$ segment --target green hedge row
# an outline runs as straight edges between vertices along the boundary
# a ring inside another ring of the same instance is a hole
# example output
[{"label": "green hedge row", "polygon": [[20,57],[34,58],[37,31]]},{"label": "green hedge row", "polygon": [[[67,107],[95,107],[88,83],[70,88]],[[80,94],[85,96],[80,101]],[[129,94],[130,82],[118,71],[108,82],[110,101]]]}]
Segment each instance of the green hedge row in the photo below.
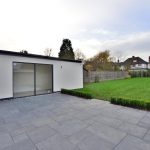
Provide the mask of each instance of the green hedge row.
[{"label": "green hedge row", "polygon": [[92,95],[88,93],[85,93],[73,90],[63,89],[61,89],[61,93],[66,94],[67,94],[80,97],[88,99],[92,99]]},{"label": "green hedge row", "polygon": [[142,77],[150,77],[150,70],[146,70],[148,71],[130,71],[129,74],[131,77],[131,78]]},{"label": "green hedge row", "polygon": [[116,104],[129,107],[141,109],[148,110],[150,110],[150,102],[148,101],[134,100],[125,99],[121,98],[111,98],[111,102],[112,104]]}]

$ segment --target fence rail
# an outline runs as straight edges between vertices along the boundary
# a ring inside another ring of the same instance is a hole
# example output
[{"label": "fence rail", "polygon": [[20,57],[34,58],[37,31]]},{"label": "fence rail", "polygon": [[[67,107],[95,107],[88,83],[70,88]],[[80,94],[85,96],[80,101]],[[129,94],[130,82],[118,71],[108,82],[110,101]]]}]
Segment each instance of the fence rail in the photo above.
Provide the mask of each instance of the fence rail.
[{"label": "fence rail", "polygon": [[99,71],[101,72],[93,71],[90,72],[84,71],[84,81],[85,83],[90,82],[95,82],[107,80],[108,80],[123,79],[127,77],[128,77],[128,72],[122,71]]}]

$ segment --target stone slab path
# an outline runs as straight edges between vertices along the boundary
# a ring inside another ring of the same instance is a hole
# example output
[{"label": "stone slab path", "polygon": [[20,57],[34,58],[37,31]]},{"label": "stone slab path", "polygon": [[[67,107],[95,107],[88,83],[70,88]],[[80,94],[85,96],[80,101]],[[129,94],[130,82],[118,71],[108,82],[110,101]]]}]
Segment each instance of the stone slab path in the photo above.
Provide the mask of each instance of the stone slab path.
[{"label": "stone slab path", "polygon": [[87,100],[57,93],[55,94],[22,98],[10,100],[0,101],[0,150],[128,150],[150,150],[150,112],[114,105],[110,104],[109,102],[98,100]]}]

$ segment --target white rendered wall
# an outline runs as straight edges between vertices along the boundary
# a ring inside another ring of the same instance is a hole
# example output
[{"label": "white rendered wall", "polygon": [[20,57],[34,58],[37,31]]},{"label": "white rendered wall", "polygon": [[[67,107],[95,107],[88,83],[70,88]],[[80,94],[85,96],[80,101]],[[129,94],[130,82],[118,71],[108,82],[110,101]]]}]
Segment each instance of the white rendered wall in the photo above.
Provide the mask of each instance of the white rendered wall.
[{"label": "white rendered wall", "polygon": [[0,55],[0,99],[10,97],[12,97],[12,87],[13,89],[12,85],[13,87],[12,82],[12,66],[9,60],[7,58],[7,60],[5,59],[6,57]]},{"label": "white rendered wall", "polygon": [[24,62],[29,63],[48,64],[52,64],[53,66],[53,88],[54,92],[62,90],[60,89],[62,88],[71,89],[82,88],[83,86],[83,74],[82,63],[71,62],[54,60],[50,60],[33,58],[24,57],[12,56],[0,55],[0,99],[11,97],[13,97],[13,70],[12,65],[13,67],[13,62]]},{"label": "white rendered wall", "polygon": [[147,69],[148,68],[147,64],[137,64],[134,66],[131,65],[131,69]]}]

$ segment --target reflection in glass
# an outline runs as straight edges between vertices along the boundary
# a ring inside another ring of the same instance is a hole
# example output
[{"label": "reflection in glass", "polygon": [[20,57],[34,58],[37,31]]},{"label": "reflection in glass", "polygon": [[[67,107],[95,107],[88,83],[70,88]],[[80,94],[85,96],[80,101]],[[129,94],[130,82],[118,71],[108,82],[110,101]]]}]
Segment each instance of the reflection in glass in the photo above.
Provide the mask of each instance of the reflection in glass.
[{"label": "reflection in glass", "polygon": [[14,97],[16,97],[29,96],[34,95],[34,64],[22,63],[13,63],[13,70],[14,86]]},{"label": "reflection in glass", "polygon": [[36,94],[41,94],[52,93],[52,66],[50,65],[36,64]]}]

